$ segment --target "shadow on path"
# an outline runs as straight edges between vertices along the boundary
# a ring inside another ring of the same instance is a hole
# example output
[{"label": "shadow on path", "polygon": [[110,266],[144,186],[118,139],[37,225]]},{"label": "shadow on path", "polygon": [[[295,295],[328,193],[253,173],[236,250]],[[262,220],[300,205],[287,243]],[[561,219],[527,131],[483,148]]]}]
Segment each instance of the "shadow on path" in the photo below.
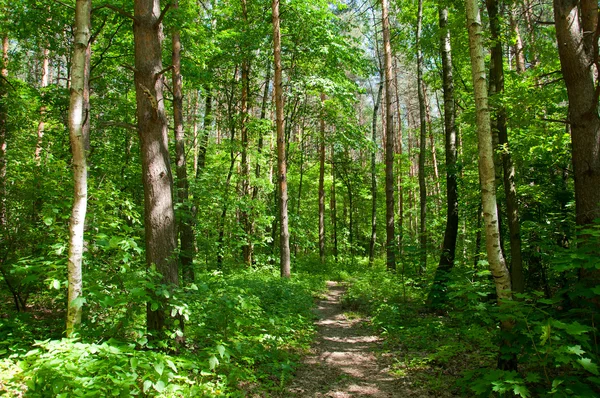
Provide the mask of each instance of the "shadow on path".
[{"label": "shadow on path", "polygon": [[289,397],[334,397],[338,398],[355,397],[428,397],[426,393],[412,389],[393,377],[382,359],[373,355],[381,338],[372,334],[370,330],[363,325],[364,319],[349,319],[344,315],[340,300],[346,288],[335,282],[328,282],[329,290],[325,299],[320,301],[315,311],[319,319],[316,323],[318,330],[318,336],[312,354],[305,358],[294,379],[284,396]]}]

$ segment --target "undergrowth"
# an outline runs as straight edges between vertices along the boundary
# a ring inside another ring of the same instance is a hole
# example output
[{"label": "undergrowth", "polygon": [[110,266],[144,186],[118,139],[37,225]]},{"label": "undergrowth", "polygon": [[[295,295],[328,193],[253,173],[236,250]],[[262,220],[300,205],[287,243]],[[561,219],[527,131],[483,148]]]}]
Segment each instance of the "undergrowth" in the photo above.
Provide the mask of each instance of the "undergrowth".
[{"label": "undergrowth", "polygon": [[[225,276],[217,272],[198,275],[194,284],[176,293],[174,311],[180,311],[186,320],[183,340],[175,333],[169,338],[159,341],[149,341],[144,337],[142,320],[145,307],[144,301],[123,303],[124,309],[112,308],[113,314],[126,313],[130,319],[127,325],[121,324],[122,331],[115,329],[109,314],[86,313],[84,325],[78,339],[61,339],[59,335],[48,335],[46,325],[55,325],[57,318],[62,322],[62,316],[49,316],[41,320],[26,313],[0,320],[0,395],[38,397],[124,397],[133,396],[158,397],[247,396],[261,392],[272,393],[282,390],[285,383],[290,377],[299,358],[309,346],[314,334],[312,313],[313,297],[325,286],[320,276],[297,275],[291,280],[283,280],[271,269],[241,271]],[[114,337],[101,333],[105,321]],[[42,323],[36,328],[30,326]]]}]

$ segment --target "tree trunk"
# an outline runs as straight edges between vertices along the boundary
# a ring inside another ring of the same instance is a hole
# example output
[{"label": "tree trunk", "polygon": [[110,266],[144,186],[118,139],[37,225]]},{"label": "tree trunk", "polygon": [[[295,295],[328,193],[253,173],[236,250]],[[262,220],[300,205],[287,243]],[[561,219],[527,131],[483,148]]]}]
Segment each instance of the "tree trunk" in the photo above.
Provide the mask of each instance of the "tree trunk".
[{"label": "tree trunk", "polygon": [[511,49],[515,64],[517,73],[521,73],[525,72],[525,62],[523,42],[521,36],[517,19],[516,10],[516,5],[511,5],[509,13],[510,13],[509,17],[511,30],[515,41]]},{"label": "tree trunk", "polygon": [[5,102],[4,100],[8,92],[8,83],[5,81],[8,76],[8,53],[9,45],[8,36],[4,34],[2,48],[3,54],[0,83],[0,233],[3,231],[7,223],[6,192],[7,158],[7,131],[8,113]]},{"label": "tree trunk", "polygon": [[[43,138],[45,130],[45,119],[46,107],[42,106],[39,111],[40,115],[40,119],[38,123],[37,134],[37,140],[34,157],[39,166],[41,160],[41,155],[43,148]],[[43,49],[42,72],[40,86],[42,89],[48,87],[49,63],[49,48]]]},{"label": "tree trunk", "polygon": [[[242,250],[244,263],[248,266],[252,265],[253,248],[252,241],[252,230],[250,218],[248,211],[250,204],[250,184],[249,180],[250,174],[250,169],[248,151],[249,144],[248,135],[248,118],[249,114],[248,109],[248,104],[250,72],[250,62],[248,58],[248,54],[244,54],[241,67],[241,80],[242,88],[240,109],[242,150],[241,157],[241,189],[241,195],[244,200],[249,200],[243,206],[240,216],[241,225],[244,231],[243,245]],[[241,0],[244,27],[248,27],[248,20],[246,0]]]},{"label": "tree trunk", "polygon": [[319,204],[319,252],[321,265],[325,263],[325,222],[324,218],[325,208],[325,192],[324,187],[325,165],[325,100],[326,98],[324,93],[321,93],[321,103],[322,111],[320,125],[319,161],[319,192],[318,190],[319,198],[318,200]]},{"label": "tree trunk", "polygon": [[401,113],[399,89],[399,73],[398,69],[397,58],[394,58],[394,77],[395,95],[398,132],[396,143],[397,166],[398,170],[397,177],[398,201],[398,232],[397,236],[398,246],[398,253],[403,256],[404,220],[403,173],[402,168],[404,163],[403,158],[403,134]]},{"label": "tree trunk", "polygon": [[[137,121],[141,155],[145,210],[144,218],[145,228],[146,264],[149,269],[155,267],[162,277],[156,284],[165,284],[170,288],[178,285],[178,269],[175,255],[176,249],[176,241],[174,211],[172,198],[173,182],[169,158],[168,139],[168,127],[164,109],[161,50],[163,34],[162,23],[159,18],[161,12],[159,0],[135,0],[134,5],[135,79],[137,111]],[[149,334],[160,332],[167,324],[170,314],[170,310],[164,296],[151,291],[152,301],[147,304],[147,327]]]},{"label": "tree trunk", "polygon": [[374,105],[372,123],[372,136],[371,136],[373,148],[371,150],[371,192],[372,196],[371,205],[371,235],[369,247],[369,264],[373,266],[375,252],[376,238],[377,221],[376,217],[377,213],[377,187],[376,170],[377,140],[377,123],[378,111],[381,100],[383,90],[384,82],[382,75],[380,71],[380,82],[378,86],[378,90],[376,100],[374,101]]},{"label": "tree trunk", "polygon": [[385,105],[386,118],[384,127],[386,154],[385,153],[386,175],[386,238],[387,260],[387,268],[394,271],[396,267],[396,262],[395,253],[396,251],[395,242],[394,188],[395,183],[394,176],[394,142],[393,125],[392,102],[392,61],[388,9],[388,0],[382,0],[382,19],[384,58],[385,81]]},{"label": "tree trunk", "polygon": [[[520,293],[524,292],[524,279],[522,261],[519,216],[515,182],[515,171],[509,148],[506,115],[506,110],[499,100],[495,110],[495,116],[492,121],[492,126],[497,132],[503,170],[503,181],[510,238],[511,258],[511,265],[510,272],[512,280],[512,287],[515,292]],[[493,46],[491,50],[490,73],[490,96],[502,95],[504,91],[504,81],[502,37],[497,0],[485,0],[490,20],[490,27]]]},{"label": "tree trunk", "polygon": [[448,276],[454,265],[459,218],[458,213],[457,158],[457,134],[455,120],[456,114],[454,96],[454,87],[452,66],[450,30],[448,26],[448,7],[439,5],[439,26],[442,33],[440,41],[442,64],[444,103],[444,119],[446,166],[447,219],[441,256],[428,301],[434,307],[446,302],[446,295]]},{"label": "tree trunk", "polygon": [[[600,216],[600,145],[600,118],[597,111],[600,91],[598,87],[598,4],[596,0],[554,0],[554,9],[557,39],[562,72],[567,89],[569,104],[568,116],[571,128],[572,158],[575,185],[576,221],[578,226],[592,225]],[[600,272],[596,269],[581,269],[581,277],[587,287],[592,287],[600,283]]]},{"label": "tree trunk", "polygon": [[[179,259],[181,266],[181,272],[184,282],[190,283],[194,281],[193,260],[195,251],[194,238],[194,234],[192,224],[193,220],[192,211],[189,204],[189,184],[187,174],[187,167],[185,147],[185,135],[183,123],[183,101],[182,86],[181,63],[181,44],[179,31],[176,28],[173,32],[172,43],[172,58],[173,68],[172,79],[173,101],[173,116],[175,136],[175,140],[177,187],[177,201],[179,205],[180,213],[178,218],[178,232],[180,243]],[[173,8],[178,8],[178,0],[174,0],[173,4]]]},{"label": "tree trunk", "polygon": [[284,112],[281,55],[281,40],[279,10],[279,4],[280,0],[272,0],[273,26],[274,64],[274,83],[277,133],[277,154],[279,190],[280,197],[279,202],[280,224],[280,265],[281,277],[286,278],[290,278],[290,253],[289,240],[288,217],[288,196],[287,189],[286,144],[284,134]]},{"label": "tree trunk", "polygon": [[202,133],[200,140],[198,153],[196,178],[198,178],[201,171],[203,171],[206,165],[206,154],[208,145],[208,141],[212,124],[213,119],[212,110],[212,93],[209,87],[205,87],[206,98],[205,99],[205,109]]},{"label": "tree trunk", "polygon": [[420,252],[420,273],[424,272],[427,268],[427,228],[426,224],[427,194],[425,172],[426,140],[427,128],[423,73],[423,56],[421,46],[423,4],[423,0],[419,0],[418,8],[417,31],[417,76],[420,122],[420,135],[419,142],[420,146],[419,157],[419,185],[420,207],[420,226],[419,230]]},{"label": "tree trunk", "polygon": [[87,172],[84,124],[89,123],[89,116],[85,108],[85,102],[86,78],[90,78],[85,70],[89,70],[89,58],[87,54],[90,45],[91,27],[91,0],[77,0],[75,13],[74,36],[69,113],[68,121],[69,126],[74,180],[74,190],[73,203],[69,229],[70,233],[68,265],[68,300],[66,326],[66,336],[70,337],[78,330],[81,324],[82,304],[79,300],[82,294],[82,270],[84,239],[84,230],[87,205]]},{"label": "tree trunk", "polygon": [[331,153],[331,173],[332,177],[331,194],[331,201],[330,205],[331,213],[332,224],[333,244],[333,252],[334,258],[337,263],[338,259],[338,249],[337,226],[337,209],[336,194],[335,161],[335,150],[332,144]]}]

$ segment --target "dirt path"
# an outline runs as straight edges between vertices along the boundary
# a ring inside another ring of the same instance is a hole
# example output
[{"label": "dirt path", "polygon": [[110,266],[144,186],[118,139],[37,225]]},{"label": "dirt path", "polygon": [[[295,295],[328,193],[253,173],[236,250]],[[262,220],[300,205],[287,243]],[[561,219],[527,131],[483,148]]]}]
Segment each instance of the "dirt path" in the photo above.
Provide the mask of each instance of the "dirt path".
[{"label": "dirt path", "polygon": [[362,319],[349,319],[344,315],[340,300],[346,288],[332,281],[328,283],[329,290],[325,299],[319,302],[316,311],[319,318],[317,322],[319,336],[313,349],[313,353],[305,358],[285,396],[290,397],[333,397],[337,398],[356,397],[428,397],[421,391],[414,391],[401,380],[390,375],[384,359],[374,354],[380,339],[364,326]]}]

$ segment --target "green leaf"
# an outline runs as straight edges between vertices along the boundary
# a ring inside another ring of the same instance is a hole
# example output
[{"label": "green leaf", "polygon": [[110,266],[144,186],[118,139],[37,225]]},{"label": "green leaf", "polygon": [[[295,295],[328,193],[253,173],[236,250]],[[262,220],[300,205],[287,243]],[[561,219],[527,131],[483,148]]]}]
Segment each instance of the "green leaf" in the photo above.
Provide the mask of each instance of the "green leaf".
[{"label": "green leaf", "polygon": [[217,345],[216,347],[217,351],[219,354],[221,358],[223,358],[226,350],[224,346],[222,345]]},{"label": "green leaf", "polygon": [[516,384],[513,389],[514,394],[520,396],[524,398],[526,398],[530,396],[530,394],[526,386]]},{"label": "green leaf", "polygon": [[164,369],[165,366],[163,362],[158,362],[153,365],[153,366],[157,373],[161,376],[162,376]]},{"label": "green leaf", "polygon": [[598,370],[598,366],[594,363],[588,358],[579,358],[577,362],[581,364],[584,369],[593,374],[598,376],[600,373]]},{"label": "green leaf", "polygon": [[161,380],[158,381],[158,382],[154,384],[154,388],[157,392],[161,393],[160,392],[164,391],[165,387],[166,387],[164,382]]},{"label": "green leaf", "polygon": [[209,360],[209,366],[210,370],[214,370],[219,364],[219,360],[213,355]]},{"label": "green leaf", "polygon": [[143,392],[145,393],[149,390],[152,385],[153,384],[151,380],[145,380],[143,384]]},{"label": "green leaf", "polygon": [[53,279],[52,282],[51,287],[57,290],[61,289],[60,288],[60,284],[61,285],[60,281],[56,279]]},{"label": "green leaf", "polygon": [[45,216],[43,219],[44,224],[48,226],[51,226],[53,222],[53,218],[49,216]]},{"label": "green leaf", "polygon": [[576,345],[574,346],[569,346],[567,349],[568,352],[579,356],[583,355],[586,352],[582,350],[580,345]]},{"label": "green leaf", "polygon": [[131,367],[134,371],[137,367],[138,363],[138,359],[134,357],[133,356],[130,360]]}]

